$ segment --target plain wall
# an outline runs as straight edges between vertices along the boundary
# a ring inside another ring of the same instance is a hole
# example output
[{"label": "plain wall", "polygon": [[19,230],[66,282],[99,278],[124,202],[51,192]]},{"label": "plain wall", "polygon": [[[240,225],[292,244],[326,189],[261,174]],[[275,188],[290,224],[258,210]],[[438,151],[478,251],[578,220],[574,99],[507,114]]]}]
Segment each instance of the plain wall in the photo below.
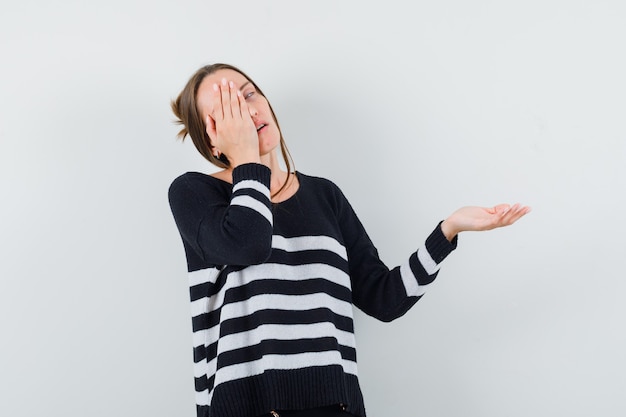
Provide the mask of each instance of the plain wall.
[{"label": "plain wall", "polygon": [[626,6],[622,0],[410,1],[61,1],[3,1],[0,10],[0,330],[0,416],[194,416],[190,318],[184,251],[166,199],[169,182],[185,171],[214,172],[189,143],[178,143],[169,104],[198,66],[219,61],[235,64],[251,75],[264,90],[275,109],[299,171],[332,179],[345,191],[389,267],[401,264],[443,218],[460,206],[523,202],[534,210],[513,227],[482,233],[464,233],[429,292],[407,315],[388,325],[356,312],[356,327],[360,378],[370,416],[625,416],[626,360],[624,245],[625,220]]}]

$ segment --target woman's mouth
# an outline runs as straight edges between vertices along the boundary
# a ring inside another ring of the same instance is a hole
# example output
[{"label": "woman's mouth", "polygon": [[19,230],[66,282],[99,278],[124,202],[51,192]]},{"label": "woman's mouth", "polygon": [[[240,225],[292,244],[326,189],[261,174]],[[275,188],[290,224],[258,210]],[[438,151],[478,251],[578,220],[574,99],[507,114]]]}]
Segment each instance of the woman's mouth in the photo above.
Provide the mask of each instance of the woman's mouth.
[{"label": "woman's mouth", "polygon": [[267,126],[267,125],[263,123],[259,125],[256,130],[257,130],[258,133],[262,128],[263,128]]}]

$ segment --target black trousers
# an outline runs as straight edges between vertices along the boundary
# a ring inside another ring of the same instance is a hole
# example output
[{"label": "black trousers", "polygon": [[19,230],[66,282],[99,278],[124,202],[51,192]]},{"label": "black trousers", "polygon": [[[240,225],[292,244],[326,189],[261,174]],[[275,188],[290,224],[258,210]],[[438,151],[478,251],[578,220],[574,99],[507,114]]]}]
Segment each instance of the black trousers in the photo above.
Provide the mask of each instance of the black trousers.
[{"label": "black trousers", "polygon": [[339,405],[330,406],[317,408],[304,410],[276,410],[258,417],[348,417],[353,415],[343,410],[344,406]]}]

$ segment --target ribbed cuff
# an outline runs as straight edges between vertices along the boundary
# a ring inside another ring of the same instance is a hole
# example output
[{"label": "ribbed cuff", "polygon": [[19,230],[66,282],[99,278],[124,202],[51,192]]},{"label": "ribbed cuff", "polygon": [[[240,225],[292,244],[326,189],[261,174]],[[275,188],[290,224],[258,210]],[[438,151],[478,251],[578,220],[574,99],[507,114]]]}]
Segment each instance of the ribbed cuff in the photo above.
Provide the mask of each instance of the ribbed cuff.
[{"label": "ribbed cuff", "polygon": [[271,170],[266,166],[262,164],[254,163],[247,163],[238,166],[233,169],[233,185],[241,181],[246,180],[255,180],[261,182],[269,188],[270,186]]},{"label": "ribbed cuff", "polygon": [[426,240],[425,245],[428,252],[436,263],[439,264],[457,247],[458,235],[455,236],[451,242],[446,238],[441,228],[442,220]]}]

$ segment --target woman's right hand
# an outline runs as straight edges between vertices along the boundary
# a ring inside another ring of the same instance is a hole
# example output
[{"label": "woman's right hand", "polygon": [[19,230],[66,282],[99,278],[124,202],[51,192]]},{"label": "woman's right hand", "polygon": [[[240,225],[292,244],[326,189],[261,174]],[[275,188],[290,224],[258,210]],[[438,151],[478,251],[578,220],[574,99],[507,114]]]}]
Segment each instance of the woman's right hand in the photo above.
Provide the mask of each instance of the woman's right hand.
[{"label": "woman's right hand", "polygon": [[441,227],[442,231],[446,237],[450,241],[459,233],[465,231],[484,231],[511,225],[531,211],[530,207],[522,205],[518,203],[511,206],[508,204],[501,204],[491,207],[484,207],[468,206],[458,209],[442,222]]},{"label": "woman's right hand", "polygon": [[239,89],[235,87],[234,83],[223,78],[220,84],[213,84],[213,104],[211,114],[205,115],[205,121],[206,131],[210,138],[214,147],[214,155],[224,154],[228,159],[232,168],[245,163],[260,162],[258,135],[246,102]]}]

